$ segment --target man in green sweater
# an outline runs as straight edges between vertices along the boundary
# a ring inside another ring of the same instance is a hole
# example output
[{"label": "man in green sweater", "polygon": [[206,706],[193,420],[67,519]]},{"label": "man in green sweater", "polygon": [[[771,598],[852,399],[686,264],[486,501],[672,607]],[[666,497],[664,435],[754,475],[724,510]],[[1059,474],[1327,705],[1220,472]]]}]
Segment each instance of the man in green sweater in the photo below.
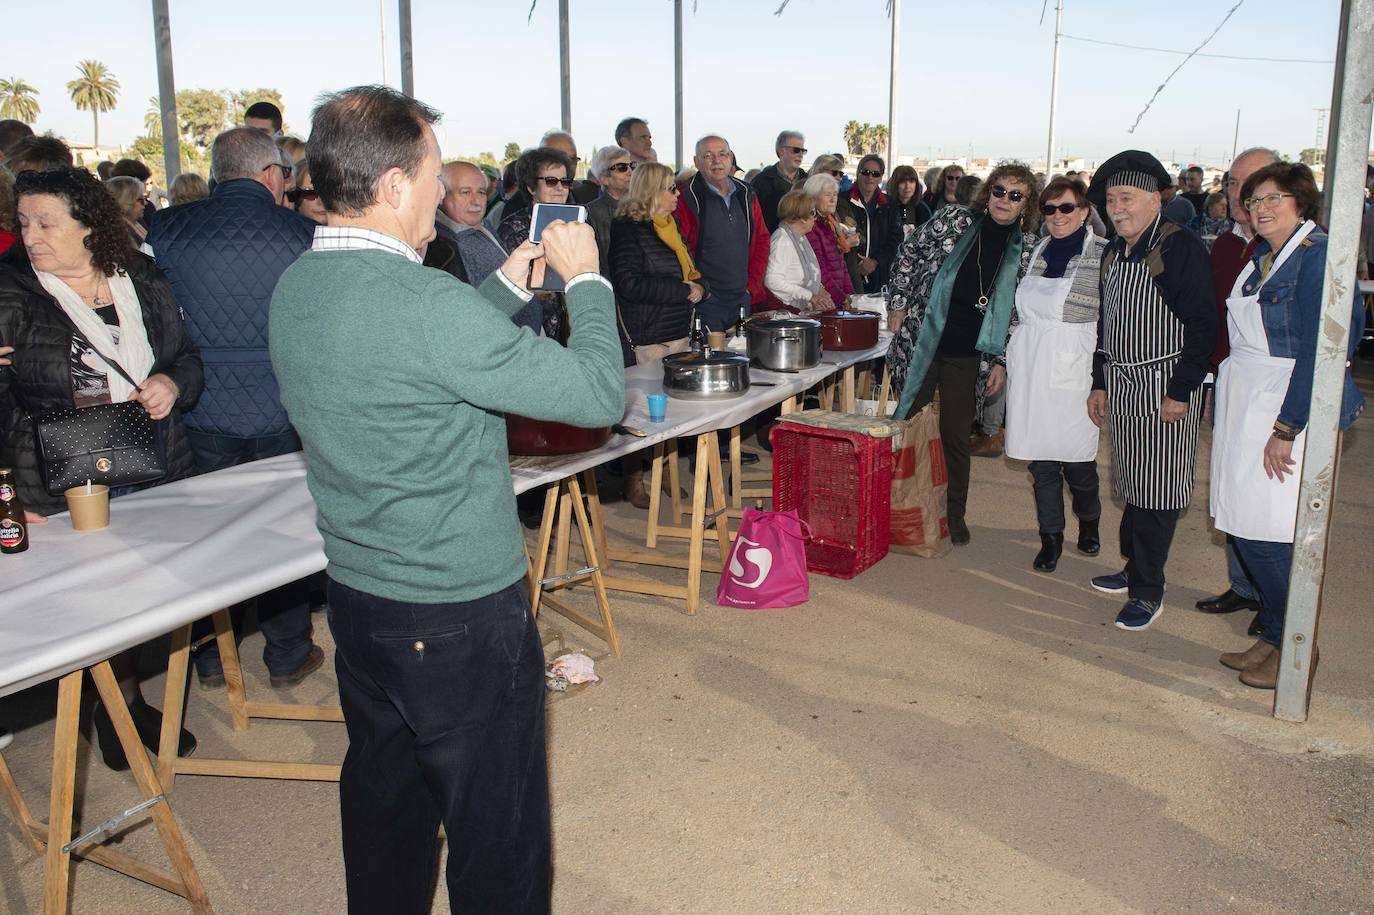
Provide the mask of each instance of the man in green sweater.
[{"label": "man in green sweater", "polygon": [[[449,840],[447,883],[453,911],[543,912],[550,906],[550,835],[545,747],[542,647],[523,586],[525,562],[505,444],[504,412],[594,427],[618,422],[624,410],[623,368],[610,286],[598,274],[598,254],[590,226],[555,223],[537,245],[526,242],[477,290],[422,264],[415,250],[434,237],[434,213],[443,194],[440,153],[432,127],[439,113],[388,88],[352,88],[325,98],[314,112],[309,153],[310,175],[329,216],[310,249],[283,275],[270,304],[270,348],[283,402],[302,440],[328,562],[330,625],[335,641],[340,697],[350,741],[339,785],[349,912],[427,912],[441,821]],[[541,258],[566,278],[571,334],[567,348],[514,325],[509,318],[531,298],[525,282],[532,262]]]}]

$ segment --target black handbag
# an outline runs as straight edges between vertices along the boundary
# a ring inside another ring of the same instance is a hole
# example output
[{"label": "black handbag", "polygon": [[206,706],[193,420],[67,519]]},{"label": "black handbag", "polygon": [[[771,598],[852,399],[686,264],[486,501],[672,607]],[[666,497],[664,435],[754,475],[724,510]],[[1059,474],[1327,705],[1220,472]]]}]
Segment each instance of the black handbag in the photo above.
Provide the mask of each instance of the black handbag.
[{"label": "black handbag", "polygon": [[[152,482],[162,478],[168,473],[163,424],[152,420],[136,400],[81,408],[53,411],[33,418],[38,464],[44,485],[49,495],[60,496],[67,489],[90,482],[114,488]],[[139,386],[118,363],[100,354],[102,358],[138,390]]]}]

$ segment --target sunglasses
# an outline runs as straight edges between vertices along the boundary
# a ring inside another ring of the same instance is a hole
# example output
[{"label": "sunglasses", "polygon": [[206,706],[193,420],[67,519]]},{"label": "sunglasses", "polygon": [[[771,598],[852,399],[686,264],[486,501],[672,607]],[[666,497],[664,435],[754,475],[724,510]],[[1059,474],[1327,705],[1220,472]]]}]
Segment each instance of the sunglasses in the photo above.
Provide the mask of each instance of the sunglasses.
[{"label": "sunglasses", "polygon": [[294,203],[298,204],[303,200],[317,200],[319,195],[317,190],[310,188],[299,188],[286,192],[287,199]]},{"label": "sunglasses", "polygon": [[1053,215],[1056,212],[1067,215],[1075,211],[1079,206],[1075,203],[1064,203],[1057,205],[1046,204],[1041,207],[1043,214],[1047,216]]},{"label": "sunglasses", "polygon": [[539,176],[536,180],[541,182],[547,187],[551,188],[559,186],[566,188],[570,188],[574,185],[574,180],[570,178],[559,178],[552,176]]},{"label": "sunglasses", "polygon": [[665,192],[670,192],[676,196],[681,194],[681,189],[675,184],[668,187],[661,189]]},{"label": "sunglasses", "polygon": [[860,169],[858,174],[865,176],[878,178],[882,178],[883,172],[879,170],[865,169]]},{"label": "sunglasses", "polygon": [[964,176],[960,175],[950,175],[945,177],[946,183],[957,182]]},{"label": "sunglasses", "polygon": [[280,163],[274,163],[263,167],[262,171],[265,171],[271,168],[277,168],[281,169],[285,180],[289,180],[292,176],[293,172],[292,168]]},{"label": "sunglasses", "polygon": [[808,152],[808,149],[804,147],[792,146],[783,146],[781,149],[795,154],[804,155]]},{"label": "sunglasses", "polygon": [[831,176],[837,179],[842,179],[844,174],[842,170],[823,170],[823,173]]},{"label": "sunglasses", "polygon": [[606,166],[606,171],[624,172],[633,171],[635,167],[634,163],[621,162]]},{"label": "sunglasses", "polygon": [[991,192],[992,196],[999,198],[1007,197],[1011,202],[1016,203],[1022,202],[1026,196],[1023,192],[1016,190],[1009,190],[999,184],[992,187]]}]

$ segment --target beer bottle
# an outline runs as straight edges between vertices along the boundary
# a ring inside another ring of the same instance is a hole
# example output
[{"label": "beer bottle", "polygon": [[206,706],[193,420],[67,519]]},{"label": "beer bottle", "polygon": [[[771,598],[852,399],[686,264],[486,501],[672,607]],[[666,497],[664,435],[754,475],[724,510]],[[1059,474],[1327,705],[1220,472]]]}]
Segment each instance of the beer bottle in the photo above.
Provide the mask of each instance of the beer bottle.
[{"label": "beer bottle", "polygon": [[16,488],[12,470],[8,468],[0,468],[0,553],[8,554],[25,552],[29,547],[24,508]]}]

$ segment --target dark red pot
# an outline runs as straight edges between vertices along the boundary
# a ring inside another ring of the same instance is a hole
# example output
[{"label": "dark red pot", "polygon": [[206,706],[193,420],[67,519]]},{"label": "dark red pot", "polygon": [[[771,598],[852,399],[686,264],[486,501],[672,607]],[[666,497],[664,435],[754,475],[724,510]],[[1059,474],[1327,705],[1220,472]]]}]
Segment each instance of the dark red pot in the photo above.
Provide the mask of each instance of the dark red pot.
[{"label": "dark red pot", "polygon": [[600,448],[611,436],[611,427],[584,428],[551,421],[542,421],[510,414],[506,415],[508,452],[512,455],[523,456],[551,456],[581,453]]},{"label": "dark red pot", "polygon": [[852,311],[837,311],[810,315],[820,321],[823,349],[827,352],[850,351],[869,349],[877,344],[879,337],[879,316],[870,312]]}]

